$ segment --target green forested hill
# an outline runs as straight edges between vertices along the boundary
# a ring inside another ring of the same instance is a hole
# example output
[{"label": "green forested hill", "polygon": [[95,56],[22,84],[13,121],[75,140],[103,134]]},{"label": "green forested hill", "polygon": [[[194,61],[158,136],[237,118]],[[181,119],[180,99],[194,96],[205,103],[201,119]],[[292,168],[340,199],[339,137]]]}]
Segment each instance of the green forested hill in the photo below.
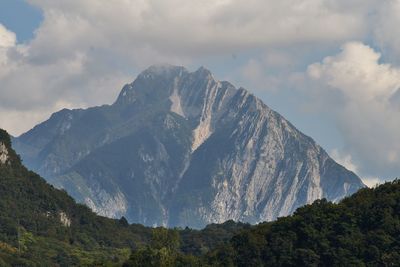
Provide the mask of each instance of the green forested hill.
[{"label": "green forested hill", "polygon": [[91,263],[95,259],[99,261],[123,261],[130,252],[130,248],[147,241],[151,233],[150,229],[139,225],[128,225],[125,219],[114,220],[98,216],[82,205],[76,204],[74,200],[63,191],[57,190],[45,182],[41,177],[25,168],[21,163],[19,158],[11,148],[8,134],[0,129],[0,142],[7,150],[2,154],[7,156],[7,161],[0,164],[0,266],[7,264],[24,265],[36,265],[41,266],[57,262],[66,266],[74,264]]},{"label": "green forested hill", "polygon": [[264,223],[254,226],[229,221],[219,225],[210,225],[200,231],[189,229],[180,229],[150,228],[135,224],[129,225],[125,219],[116,220],[97,216],[86,207],[78,204],[64,192],[56,189],[46,183],[42,178],[26,169],[20,162],[19,158],[11,148],[9,136],[5,131],[0,130],[0,266],[122,266],[205,266],[400,266],[400,181],[396,180],[379,186],[373,189],[362,189],[352,196],[336,204],[324,200],[320,200],[299,209],[291,216],[281,218],[274,222]]},{"label": "green forested hill", "polygon": [[208,254],[208,262],[216,265],[235,266],[400,266],[400,181],[396,180],[373,189],[362,189],[337,205],[324,200],[320,200],[298,209],[293,216],[281,218],[274,222],[260,224],[233,237],[227,245]]}]

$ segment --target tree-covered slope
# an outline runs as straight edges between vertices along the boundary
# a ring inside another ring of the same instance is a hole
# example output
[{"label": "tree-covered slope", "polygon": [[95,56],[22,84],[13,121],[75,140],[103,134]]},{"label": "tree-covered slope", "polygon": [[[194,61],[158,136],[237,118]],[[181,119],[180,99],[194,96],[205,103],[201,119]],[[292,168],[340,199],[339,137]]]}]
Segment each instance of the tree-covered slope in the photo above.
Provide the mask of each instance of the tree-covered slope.
[{"label": "tree-covered slope", "polygon": [[86,259],[89,264],[94,259],[106,262],[113,260],[117,262],[124,259],[129,252],[131,248],[149,240],[151,230],[139,225],[129,225],[124,219],[114,220],[98,216],[85,206],[78,204],[65,192],[54,188],[38,175],[28,170],[22,165],[18,155],[11,148],[10,139],[6,131],[0,130],[0,160],[0,266],[6,263],[25,266],[35,265],[42,266],[56,262],[63,263],[67,265],[76,264],[83,264]]},{"label": "tree-covered slope", "polygon": [[280,218],[276,222],[260,224],[242,232],[231,239],[230,243],[207,255],[207,262],[219,266],[400,266],[400,180],[378,186],[373,189],[361,189],[357,193],[337,204],[332,203],[325,200],[319,200],[310,205],[299,208],[292,216]]}]

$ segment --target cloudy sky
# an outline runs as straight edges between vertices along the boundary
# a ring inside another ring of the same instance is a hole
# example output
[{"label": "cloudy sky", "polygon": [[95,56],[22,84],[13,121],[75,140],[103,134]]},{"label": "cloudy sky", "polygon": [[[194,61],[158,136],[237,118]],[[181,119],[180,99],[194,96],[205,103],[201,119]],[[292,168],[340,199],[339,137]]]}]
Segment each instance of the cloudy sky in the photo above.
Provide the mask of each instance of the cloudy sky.
[{"label": "cloudy sky", "polygon": [[1,0],[0,5],[0,127],[17,136],[49,117],[51,113],[62,108],[85,107],[113,102],[123,85],[133,80],[140,71],[152,64],[163,63],[183,65],[192,71],[203,65],[212,71],[217,79],[230,81],[249,90],[288,119],[301,130],[315,139],[338,161],[361,176],[366,183],[371,184],[400,177],[400,0],[204,0],[200,1],[178,0]]}]

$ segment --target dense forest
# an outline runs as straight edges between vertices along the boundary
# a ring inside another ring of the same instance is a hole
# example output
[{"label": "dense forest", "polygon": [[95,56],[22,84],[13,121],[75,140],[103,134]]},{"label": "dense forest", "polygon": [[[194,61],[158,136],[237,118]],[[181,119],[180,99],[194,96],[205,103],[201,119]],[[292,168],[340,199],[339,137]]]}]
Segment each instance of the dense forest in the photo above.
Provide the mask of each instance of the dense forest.
[{"label": "dense forest", "polygon": [[276,221],[263,223],[254,226],[230,221],[223,224],[212,224],[202,230],[184,229],[149,228],[136,224],[129,224],[125,218],[117,220],[98,216],[85,206],[78,204],[63,191],[54,188],[37,175],[24,167],[19,158],[11,148],[10,138],[5,131],[0,130],[0,141],[7,149],[7,160],[0,165],[0,266],[209,266],[400,266],[400,181],[396,180],[371,189],[366,188],[336,204],[324,200],[320,200],[298,209],[292,216],[280,218]]},{"label": "dense forest", "polygon": [[310,205],[300,208],[291,216],[280,218],[276,222],[263,223],[242,230],[227,242],[197,257],[188,257],[184,252],[180,251],[176,241],[171,243],[164,242],[156,235],[153,242],[143,248],[134,251],[124,266],[400,266],[400,180],[396,180],[371,189],[366,188],[336,204],[323,200],[319,200]]}]

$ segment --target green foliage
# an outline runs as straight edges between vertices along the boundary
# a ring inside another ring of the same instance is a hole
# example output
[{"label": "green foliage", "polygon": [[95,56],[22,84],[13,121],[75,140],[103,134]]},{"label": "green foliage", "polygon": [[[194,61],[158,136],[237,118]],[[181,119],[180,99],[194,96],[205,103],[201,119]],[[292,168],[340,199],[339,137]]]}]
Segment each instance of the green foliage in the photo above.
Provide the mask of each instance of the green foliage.
[{"label": "green foliage", "polygon": [[122,266],[129,267],[150,266],[159,267],[186,266],[199,266],[200,262],[199,259],[191,255],[185,255],[179,250],[180,246],[180,237],[178,229],[169,230],[165,228],[160,227],[153,229],[150,244],[137,249],[132,253],[130,259]]},{"label": "green foliage", "polygon": [[[234,258],[232,266],[399,266],[400,236],[400,181],[396,180],[373,189],[362,189],[357,193],[338,204],[334,204],[325,200],[319,200],[310,205],[298,209],[292,216],[281,218],[274,222],[268,223],[263,223],[245,230],[235,236],[223,247],[211,252],[206,256],[211,259],[210,264],[217,266],[226,266],[227,258]],[[223,254],[229,250],[229,257]]]},{"label": "green foliage", "polygon": [[[130,251],[135,247],[148,242],[151,236],[151,229],[138,225],[129,225],[125,219],[114,220],[98,216],[84,206],[77,203],[63,191],[57,190],[45,182],[41,177],[25,168],[21,163],[19,158],[12,149],[9,135],[4,131],[0,130],[0,142],[6,145],[9,155],[9,160],[4,164],[0,164],[0,257],[3,261],[0,265],[45,266],[52,266],[56,263],[62,266],[93,266],[95,262],[120,264],[129,258]],[[65,214],[70,221],[70,225],[64,225],[61,220],[61,214]]]},{"label": "green foliage", "polygon": [[161,227],[160,227],[152,229],[152,233],[151,246],[156,249],[162,249],[164,248],[169,251],[176,251],[179,249],[180,243],[180,238],[178,230],[175,229],[171,230]]}]

